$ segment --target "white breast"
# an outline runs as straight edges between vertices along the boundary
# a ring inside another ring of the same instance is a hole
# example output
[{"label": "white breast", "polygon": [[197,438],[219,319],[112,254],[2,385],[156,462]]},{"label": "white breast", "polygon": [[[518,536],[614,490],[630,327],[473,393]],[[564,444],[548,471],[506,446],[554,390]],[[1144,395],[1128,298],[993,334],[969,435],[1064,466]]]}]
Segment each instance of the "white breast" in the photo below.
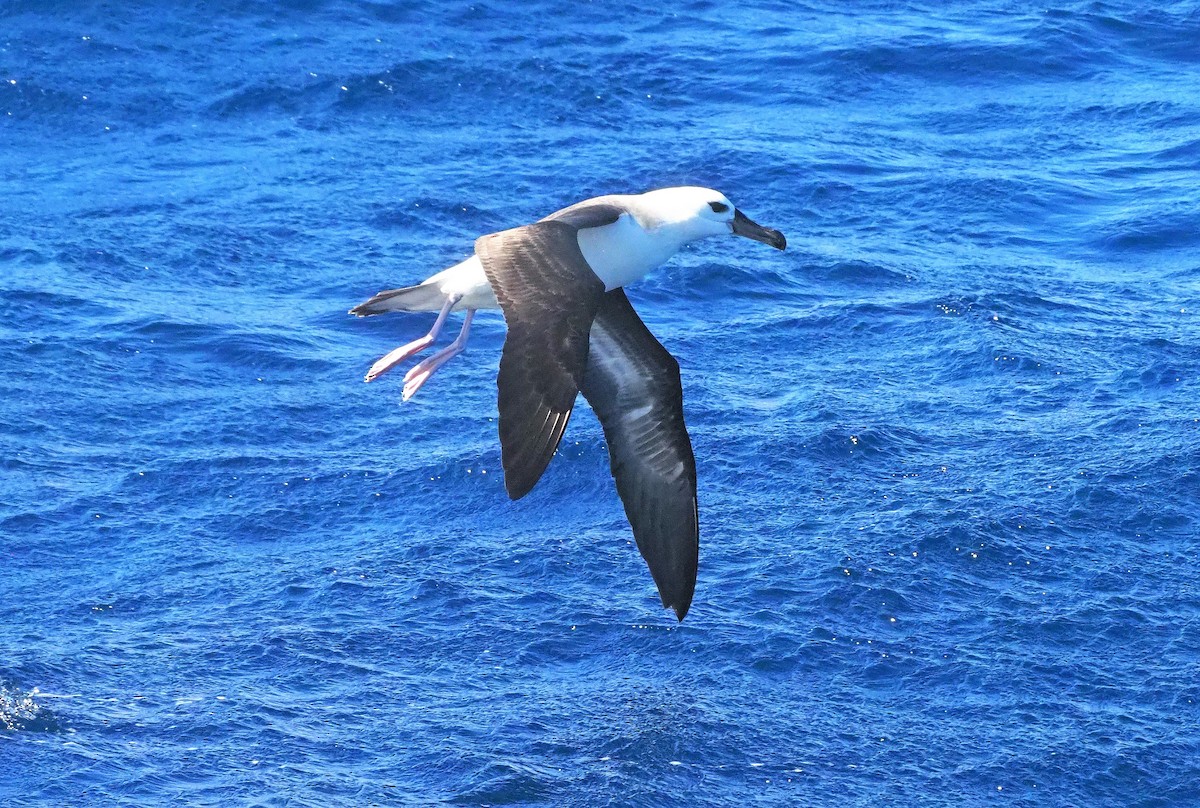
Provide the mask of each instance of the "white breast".
[{"label": "white breast", "polygon": [[623,214],[614,224],[581,230],[578,234],[579,245],[585,259],[609,291],[636,281],[671,257],[681,246],[672,238],[664,238],[662,234],[645,231],[630,214]]}]

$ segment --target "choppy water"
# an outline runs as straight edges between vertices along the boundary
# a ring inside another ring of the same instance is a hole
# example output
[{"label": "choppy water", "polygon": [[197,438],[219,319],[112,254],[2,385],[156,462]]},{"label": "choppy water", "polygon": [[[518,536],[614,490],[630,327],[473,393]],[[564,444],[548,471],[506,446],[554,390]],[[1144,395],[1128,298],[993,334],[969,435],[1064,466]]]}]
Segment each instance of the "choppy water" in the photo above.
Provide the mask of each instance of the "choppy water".
[{"label": "choppy water", "polygon": [[[1200,9],[1193,3],[726,3],[642,4],[286,2],[115,4],[17,1],[0,5],[0,801],[7,805],[197,804],[884,805],[1200,805],[1200,318]],[[689,183],[718,187],[756,219],[789,235],[786,254],[744,241],[700,243],[630,292],[644,319],[680,361],[700,476],[702,551],[696,601],[682,626],[660,608],[612,487],[599,426],[582,406],[550,471],[529,498],[509,504],[500,477],[493,380],[504,330],[498,314],[480,318],[470,349],[402,407],[397,379],[360,383],[371,360],[428,329],[428,316],[351,319],[344,311],[380,288],[410,283],[463,256],[476,235],[525,222],[581,197]]]}]

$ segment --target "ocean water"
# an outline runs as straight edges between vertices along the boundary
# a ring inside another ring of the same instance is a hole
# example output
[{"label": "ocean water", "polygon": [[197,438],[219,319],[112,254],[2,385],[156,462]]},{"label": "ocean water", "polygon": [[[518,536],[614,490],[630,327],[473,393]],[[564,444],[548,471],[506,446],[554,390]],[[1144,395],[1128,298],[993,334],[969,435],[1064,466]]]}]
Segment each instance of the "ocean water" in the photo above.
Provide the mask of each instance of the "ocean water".
[{"label": "ocean water", "polygon": [[[1174,2],[686,2],[681,4],[312,0],[183,4],[12,0],[0,4],[0,797],[2,805],[513,805],[1194,806],[1200,797],[1200,5]],[[784,254],[741,239],[699,242],[629,291],[644,320],[680,362],[700,477],[701,563],[695,603],[682,625],[661,608],[614,491],[599,424],[582,403],[545,478],[525,500],[508,502],[499,466],[494,378],[505,329],[498,313],[479,316],[469,348],[403,406],[399,373],[363,385],[371,361],[429,329],[431,315],[349,318],[345,310],[381,289],[412,283],[468,254],[475,236],[524,223],[583,197],[680,184],[711,185],[790,240]]]}]

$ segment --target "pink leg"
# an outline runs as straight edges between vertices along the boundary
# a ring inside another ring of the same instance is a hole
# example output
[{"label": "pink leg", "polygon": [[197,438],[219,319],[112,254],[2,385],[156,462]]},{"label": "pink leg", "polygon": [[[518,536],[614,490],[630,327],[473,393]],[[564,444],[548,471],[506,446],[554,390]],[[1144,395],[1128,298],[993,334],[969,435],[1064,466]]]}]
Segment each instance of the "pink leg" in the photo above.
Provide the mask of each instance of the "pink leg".
[{"label": "pink leg", "polygon": [[452,307],[461,299],[461,295],[452,295],[447,299],[430,331],[425,336],[397,348],[387,354],[372,365],[365,378],[365,382],[370,382],[402,361],[429,347],[440,331]]},{"label": "pink leg", "polygon": [[447,347],[428,357],[408,371],[405,377],[405,385],[402,396],[404,401],[409,400],[423,385],[437,369],[464,350],[473,317],[475,313],[475,309],[468,309],[461,331],[457,338]]}]

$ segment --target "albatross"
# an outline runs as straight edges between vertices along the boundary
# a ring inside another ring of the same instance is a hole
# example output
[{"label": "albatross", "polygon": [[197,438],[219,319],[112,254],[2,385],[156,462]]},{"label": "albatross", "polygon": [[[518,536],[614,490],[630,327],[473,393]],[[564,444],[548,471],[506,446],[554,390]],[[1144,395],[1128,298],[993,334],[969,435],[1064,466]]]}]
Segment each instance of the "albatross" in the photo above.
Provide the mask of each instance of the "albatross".
[{"label": "albatross", "polygon": [[535,222],[477,238],[472,256],[414,286],[380,292],[349,312],[364,317],[391,312],[438,312],[429,333],[386,354],[369,368],[367,383],[433,344],[452,312],[466,311],[458,337],[411,368],[404,377],[403,400],[411,398],[440,367],[464,350],[476,310],[500,309],[508,326],[497,378],[501,455],[506,491],[513,501],[526,495],[540,479],[561,440],[579,392],[598,416],[607,442],[612,474],[638,547],[649,568],[663,604],[682,622],[692,601],[697,576],[699,536],[695,458],[684,421],[679,364],[643,324],[622,289],[671,258],[687,243],[714,236],[741,236],[784,250],[787,241],[781,232],[756,224],[716,190],[698,187],[672,187],[635,195],[606,195],[576,203]]}]

